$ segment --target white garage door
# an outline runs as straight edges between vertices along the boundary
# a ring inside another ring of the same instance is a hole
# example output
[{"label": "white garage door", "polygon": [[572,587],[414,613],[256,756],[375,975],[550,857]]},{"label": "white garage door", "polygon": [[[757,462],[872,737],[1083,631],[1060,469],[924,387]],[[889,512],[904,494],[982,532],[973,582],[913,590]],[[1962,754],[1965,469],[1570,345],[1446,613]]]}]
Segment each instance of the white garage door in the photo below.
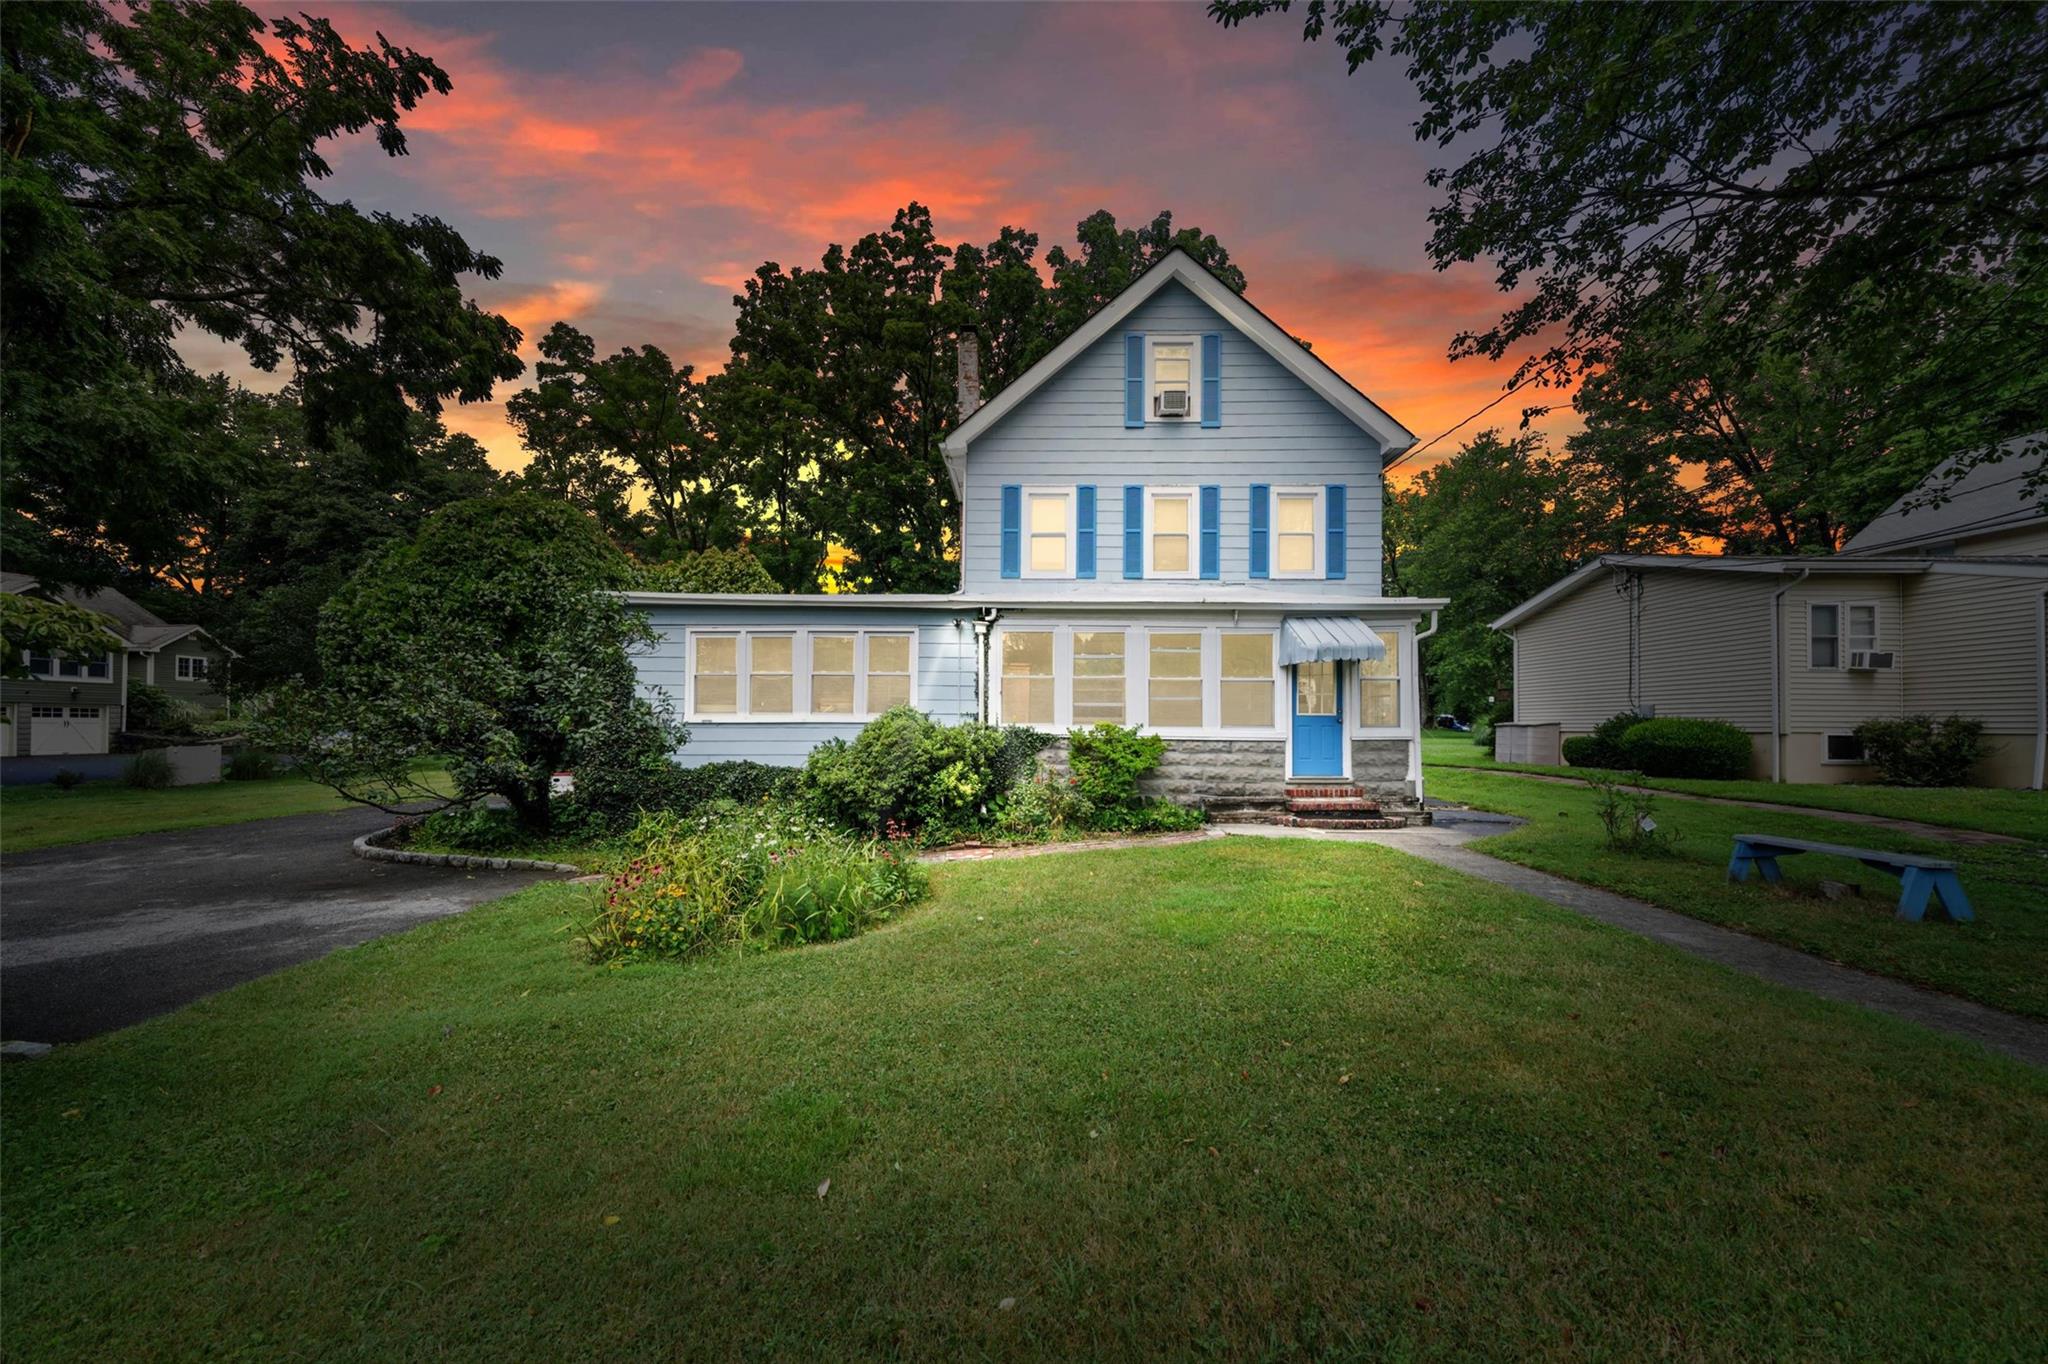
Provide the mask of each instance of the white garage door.
[{"label": "white garage door", "polygon": [[96,754],[108,752],[106,717],[103,708],[92,706],[30,706],[30,754],[34,756]]}]

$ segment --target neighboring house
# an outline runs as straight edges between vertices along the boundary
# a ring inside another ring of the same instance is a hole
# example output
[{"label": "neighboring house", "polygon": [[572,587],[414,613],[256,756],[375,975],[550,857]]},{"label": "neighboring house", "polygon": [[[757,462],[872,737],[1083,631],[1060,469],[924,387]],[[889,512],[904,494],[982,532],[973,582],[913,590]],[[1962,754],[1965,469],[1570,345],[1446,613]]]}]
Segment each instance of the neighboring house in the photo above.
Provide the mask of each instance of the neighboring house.
[{"label": "neighboring house", "polygon": [[[2048,759],[2048,513],[2034,484],[2044,456],[2018,440],[1947,488],[1948,465],[1848,541],[1839,555],[1787,557],[1605,555],[1492,622],[1514,636],[1514,722],[1545,751],[1551,739],[1581,734],[1623,710],[1724,719],[1752,733],[1755,776],[1794,782],[1860,782],[1873,776],[1851,731],[1864,720],[1916,713],[1959,714],[1985,721],[1987,753],[1976,774],[1981,784],[2040,789]],[[1946,488],[1947,501],[1916,507],[1927,490]]]},{"label": "neighboring house", "polygon": [[[107,754],[114,736],[127,730],[128,690],[138,684],[155,685],[175,698],[205,710],[218,710],[226,704],[220,689],[232,653],[213,642],[199,626],[167,623],[123,594],[111,589],[83,592],[63,588],[55,597],[107,617],[108,645],[105,654],[92,658],[28,656],[30,678],[0,678],[0,704],[8,721],[0,730],[0,757]],[[0,592],[19,593],[35,589],[35,578],[17,573],[0,573]]]},{"label": "neighboring house", "polygon": [[946,465],[961,506],[961,590],[947,595],[833,596],[630,594],[662,635],[658,649],[639,663],[643,684],[668,696],[692,730],[679,762],[743,759],[798,765],[818,742],[856,734],[867,717],[906,702],[941,720],[1030,724],[1056,733],[1102,721],[1140,726],[1170,741],[1154,790],[1208,804],[1278,803],[1286,783],[1355,784],[1379,799],[1408,804],[1421,796],[1416,655],[1419,623],[1444,603],[1380,594],[1382,470],[1415,442],[1406,429],[1183,252],[1170,254],[985,406],[979,404],[974,337],[962,338],[962,424],[944,443]]}]

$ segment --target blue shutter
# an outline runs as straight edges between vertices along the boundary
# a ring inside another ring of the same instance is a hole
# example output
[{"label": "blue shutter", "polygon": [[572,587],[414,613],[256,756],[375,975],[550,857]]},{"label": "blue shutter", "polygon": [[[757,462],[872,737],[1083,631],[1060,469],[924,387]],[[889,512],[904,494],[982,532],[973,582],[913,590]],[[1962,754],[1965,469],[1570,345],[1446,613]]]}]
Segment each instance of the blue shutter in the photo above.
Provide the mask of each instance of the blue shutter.
[{"label": "blue shutter", "polygon": [[1269,485],[1253,483],[1250,487],[1250,539],[1249,576],[1254,579],[1269,578],[1270,520]]},{"label": "blue shutter", "polygon": [[1125,485],[1124,493],[1123,545],[1124,549],[1123,575],[1127,579],[1140,579],[1144,577],[1143,566],[1144,560],[1143,545],[1144,491],[1142,485]]},{"label": "blue shutter", "polygon": [[1335,580],[1346,578],[1346,484],[1326,485],[1325,505],[1327,522],[1326,545],[1326,578]]},{"label": "blue shutter", "polygon": [[1208,333],[1201,336],[1201,403],[1201,426],[1205,428],[1218,428],[1221,424],[1220,399],[1220,334]]},{"label": "blue shutter", "polygon": [[1000,494],[1001,518],[1001,576],[1006,579],[1020,578],[1021,554],[1021,485],[1002,485]]},{"label": "blue shutter", "polygon": [[1079,485],[1076,489],[1077,546],[1076,555],[1076,577],[1082,579],[1096,578],[1097,533],[1096,488],[1092,485]]},{"label": "blue shutter", "polygon": [[1125,336],[1125,398],[1124,425],[1128,428],[1142,428],[1146,422],[1145,401],[1145,340],[1143,334],[1128,332]]},{"label": "blue shutter", "polygon": [[1200,579],[1213,580],[1220,578],[1220,488],[1216,485],[1202,485],[1199,490],[1200,543],[1199,573]]}]

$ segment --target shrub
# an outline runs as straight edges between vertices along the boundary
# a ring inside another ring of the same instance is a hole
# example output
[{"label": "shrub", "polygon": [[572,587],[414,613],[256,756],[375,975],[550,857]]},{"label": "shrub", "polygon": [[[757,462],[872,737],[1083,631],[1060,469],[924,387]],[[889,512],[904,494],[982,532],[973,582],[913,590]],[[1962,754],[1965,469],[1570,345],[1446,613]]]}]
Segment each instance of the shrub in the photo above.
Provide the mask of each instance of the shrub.
[{"label": "shrub", "polygon": [[675,560],[638,566],[638,584],[643,590],[700,593],[779,593],[783,589],[748,550],[735,548],[728,550],[710,549],[685,553]]},{"label": "shrub", "polygon": [[848,837],[798,806],[769,804],[749,809],[721,802],[694,819],[663,813],[645,817],[625,842],[631,851],[607,880],[602,908],[581,940],[593,960],[694,956],[723,947],[769,947],[850,937],[928,894],[926,872],[891,844]]},{"label": "shrub", "polygon": [[730,801],[740,805],[754,805],[770,799],[784,799],[794,796],[801,774],[800,769],[741,760],[711,763],[693,768],[676,768],[661,807],[680,814],[690,814],[717,801]]},{"label": "shrub", "polygon": [[138,753],[125,770],[124,779],[129,786],[139,789],[156,790],[166,789],[172,785],[174,774],[169,754],[161,749],[150,749]]},{"label": "shrub", "polygon": [[1199,828],[1205,820],[1203,810],[1160,799],[1136,805],[1097,811],[1090,821],[1090,827],[1103,832],[1141,833],[1186,831]]},{"label": "shrub", "polygon": [[1928,714],[1917,714],[1899,719],[1865,721],[1854,730],[1870,764],[1876,768],[1883,783],[1929,787],[1965,785],[1982,753],[1983,721],[1953,714],[1940,722]]},{"label": "shrub", "polygon": [[1622,766],[1652,777],[1739,780],[1748,776],[1753,750],[1748,733],[1729,723],[1715,720],[1665,717],[1637,721],[1627,728],[1621,739]]},{"label": "shrub", "polygon": [[68,769],[61,769],[52,775],[50,783],[60,791],[69,791],[86,781],[82,773]]},{"label": "shrub", "polygon": [[1654,799],[1652,793],[1637,786],[1625,785],[1620,777],[1596,772],[1585,780],[1596,797],[1596,812],[1605,830],[1607,847],[1616,851],[1635,854],[1650,854],[1669,851],[1673,840],[1668,832],[1657,826],[1653,817]]},{"label": "shrub", "polygon": [[521,846],[530,837],[522,832],[509,810],[495,809],[480,804],[448,808],[428,815],[414,827],[411,841],[421,846],[480,854],[501,853]]},{"label": "shrub", "polygon": [[145,733],[182,735],[192,733],[197,726],[198,718],[195,708],[157,687],[146,684],[135,684],[129,688],[126,721],[128,730]]},{"label": "shrub", "polygon": [[1031,779],[1013,786],[1004,796],[994,811],[993,820],[998,831],[1011,837],[1055,837],[1071,828],[1089,826],[1096,812],[1095,807],[1079,789],[1077,779],[1040,769]]},{"label": "shrub", "polygon": [[1628,767],[1630,761],[1623,744],[1626,734],[1647,718],[1635,712],[1630,711],[1619,713],[1600,723],[1590,734],[1565,740],[1562,746],[1563,759],[1571,766],[1616,770]]},{"label": "shrub", "polygon": [[1157,767],[1165,752],[1165,742],[1161,737],[1104,722],[1088,728],[1069,731],[1069,761],[1080,793],[1101,811],[1134,806],[1139,802],[1139,780]]},{"label": "shrub", "polygon": [[875,834],[891,827],[956,829],[976,827],[985,821],[987,812],[1027,769],[1024,759],[1050,741],[1048,736],[1020,727],[1001,729],[974,722],[942,726],[908,705],[891,709],[867,724],[851,743],[837,739],[812,751],[798,784],[803,797],[824,817],[852,829]]},{"label": "shrub", "polygon": [[239,781],[269,779],[277,775],[278,769],[274,755],[257,748],[241,748],[229,755],[223,770],[224,779]]},{"label": "shrub", "polygon": [[1496,731],[1495,722],[1488,718],[1481,718],[1474,723],[1469,737],[1475,745],[1482,748],[1491,756],[1496,753]]}]

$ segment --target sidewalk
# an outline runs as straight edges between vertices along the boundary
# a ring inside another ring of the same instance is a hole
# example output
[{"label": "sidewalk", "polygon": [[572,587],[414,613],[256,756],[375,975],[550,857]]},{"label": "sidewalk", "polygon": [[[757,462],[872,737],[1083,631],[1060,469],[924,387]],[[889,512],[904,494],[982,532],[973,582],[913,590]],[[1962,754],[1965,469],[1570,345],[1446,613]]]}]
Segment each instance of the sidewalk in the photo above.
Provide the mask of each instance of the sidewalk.
[{"label": "sidewalk", "polygon": [[1655,906],[1484,855],[1462,846],[1469,840],[1513,826],[1512,817],[1464,811],[1444,811],[1435,826],[1379,832],[1326,831],[1255,825],[1213,825],[1227,835],[1379,842],[1444,866],[1518,891],[1754,977],[1825,998],[1855,1004],[1975,1042],[2032,1065],[2048,1070],[2048,1024],[1850,968]]}]

